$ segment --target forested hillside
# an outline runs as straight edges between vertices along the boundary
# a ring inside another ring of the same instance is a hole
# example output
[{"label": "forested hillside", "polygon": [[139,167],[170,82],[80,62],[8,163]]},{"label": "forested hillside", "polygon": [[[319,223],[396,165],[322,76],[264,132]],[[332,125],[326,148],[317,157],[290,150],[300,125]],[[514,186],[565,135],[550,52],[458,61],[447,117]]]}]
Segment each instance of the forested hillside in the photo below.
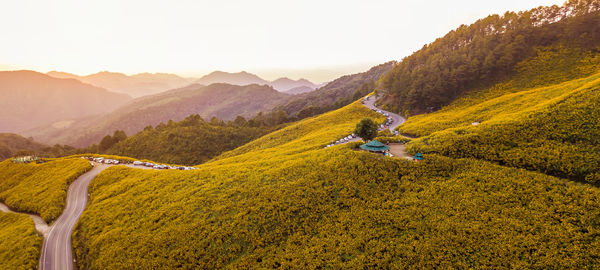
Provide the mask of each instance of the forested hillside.
[{"label": "forested hillside", "polygon": [[147,171],[115,166],[104,171],[90,184],[91,201],[75,231],[74,242],[79,267],[88,269],[127,268],[403,268],[586,268],[598,265],[600,239],[596,236],[599,223],[600,191],[597,187],[579,184],[542,174],[469,159],[455,159],[426,154],[423,162],[416,163],[353,150],[345,145],[322,149],[328,143],[350,132],[361,118],[368,117],[384,120],[377,114],[355,103],[344,108],[298,122],[227,153],[190,171]]},{"label": "forested hillside", "polygon": [[[600,0],[570,0],[562,6],[541,7],[523,12],[508,12],[503,15],[493,15],[480,20],[469,26],[464,25],[431,43],[401,61],[383,80],[383,85],[387,92],[386,97],[380,101],[393,110],[413,114],[439,109],[464,93],[487,87],[510,78],[516,72],[515,65],[525,59],[536,55],[538,47],[559,46],[597,52],[600,44]],[[536,81],[541,86],[548,82]]]},{"label": "forested hillside", "polygon": [[19,151],[27,150],[36,151],[40,151],[48,146],[41,144],[18,135],[13,133],[0,133],[0,161],[11,157]]},{"label": "forested hillside", "polygon": [[340,108],[351,103],[360,98],[373,91],[376,83],[382,76],[392,69],[395,63],[392,61],[373,67],[367,71],[355,74],[343,76],[311,92],[295,95],[289,102],[276,109],[283,109],[289,116],[296,116],[301,119],[307,117],[320,114],[329,111]]},{"label": "forested hillside", "polygon": [[234,121],[224,122],[215,118],[212,122],[207,122],[198,115],[192,115],[179,122],[169,121],[165,124],[160,124],[154,128],[152,126],[146,127],[143,131],[120,142],[108,149],[106,153],[137,158],[147,159],[165,163],[188,165],[194,165],[203,163],[221,153],[233,149],[276,129],[278,127],[257,123],[252,119],[248,121],[239,115]]}]

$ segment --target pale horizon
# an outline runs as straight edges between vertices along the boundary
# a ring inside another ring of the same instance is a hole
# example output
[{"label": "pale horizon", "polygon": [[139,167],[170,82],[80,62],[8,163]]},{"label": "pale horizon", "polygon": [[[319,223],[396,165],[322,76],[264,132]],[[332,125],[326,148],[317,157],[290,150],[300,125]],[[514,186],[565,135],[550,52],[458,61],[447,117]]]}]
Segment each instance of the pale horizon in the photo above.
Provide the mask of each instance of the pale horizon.
[{"label": "pale horizon", "polygon": [[0,3],[0,29],[4,39],[0,53],[0,70],[26,69],[45,73],[52,70],[84,75],[105,71],[117,72],[130,75],[140,73],[170,73],[185,77],[200,77],[216,70],[231,72],[247,71],[268,80],[286,77],[293,79],[304,78],[318,83],[332,80],[340,76],[364,71],[372,66],[390,61],[398,61],[462,24],[470,24],[491,14],[502,14],[507,11],[521,11],[544,5],[561,4],[565,1],[547,0],[520,1],[514,0],[489,2],[469,0],[455,1],[404,2],[388,0],[365,1],[361,0],[345,1],[244,1],[234,0],[213,2],[205,1],[74,1],[63,0],[50,2],[40,1],[13,1]]}]

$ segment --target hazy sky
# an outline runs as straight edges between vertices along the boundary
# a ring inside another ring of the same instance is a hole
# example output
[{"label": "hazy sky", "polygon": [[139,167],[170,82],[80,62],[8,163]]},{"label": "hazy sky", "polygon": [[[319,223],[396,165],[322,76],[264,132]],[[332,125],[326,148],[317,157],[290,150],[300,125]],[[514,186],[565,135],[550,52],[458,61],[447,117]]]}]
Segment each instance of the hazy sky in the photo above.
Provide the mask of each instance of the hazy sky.
[{"label": "hazy sky", "polygon": [[166,72],[189,76],[199,76],[214,70],[234,72],[245,70],[270,79],[286,75],[293,78],[304,77],[317,81],[329,80],[343,74],[362,71],[370,66],[392,60],[399,60],[462,24],[469,24],[490,14],[530,9],[541,5],[561,4],[565,1],[547,0],[504,0],[498,1],[476,0],[435,1],[361,0],[328,1],[324,0],[260,0],[256,1],[228,0],[203,1],[199,0],[167,0],[163,1],[141,0],[110,0],[96,1],[74,0],[0,0],[0,69],[31,69],[44,72],[55,70],[84,74],[107,70],[129,74],[143,72]]}]

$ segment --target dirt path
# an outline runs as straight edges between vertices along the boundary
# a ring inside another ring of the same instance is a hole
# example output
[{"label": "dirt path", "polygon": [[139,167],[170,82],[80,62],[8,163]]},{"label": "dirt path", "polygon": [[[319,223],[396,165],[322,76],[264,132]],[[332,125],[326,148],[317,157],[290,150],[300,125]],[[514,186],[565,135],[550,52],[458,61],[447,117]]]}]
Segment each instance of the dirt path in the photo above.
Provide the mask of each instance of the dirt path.
[{"label": "dirt path", "polygon": [[[35,224],[35,227],[38,232],[44,236],[44,238],[46,237],[50,229],[50,226],[39,216],[32,214],[26,214],[32,218]],[[10,213],[24,214],[25,213],[16,212],[12,210],[6,205],[2,203],[0,203],[0,211]]]},{"label": "dirt path", "polygon": [[405,150],[405,146],[404,144],[394,143],[390,143],[389,145],[390,149],[390,153],[395,157],[402,158],[406,159],[413,160],[413,157],[407,154],[407,153]]}]

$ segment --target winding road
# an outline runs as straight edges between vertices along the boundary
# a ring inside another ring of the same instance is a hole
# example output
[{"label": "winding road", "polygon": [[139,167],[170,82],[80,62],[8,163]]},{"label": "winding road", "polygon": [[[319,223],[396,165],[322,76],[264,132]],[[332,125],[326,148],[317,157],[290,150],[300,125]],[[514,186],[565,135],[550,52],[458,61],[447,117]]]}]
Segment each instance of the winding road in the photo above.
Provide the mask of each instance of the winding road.
[{"label": "winding road", "polygon": [[[34,220],[36,229],[44,236],[44,241],[41,253],[39,269],[44,270],[58,269],[63,270],[69,270],[74,268],[71,244],[71,237],[75,224],[85,209],[88,198],[88,184],[101,172],[112,165],[97,163],[93,163],[94,167],[89,171],[80,176],[70,185],[68,189],[65,209],[56,221],[49,227],[40,216],[31,214],[27,214]],[[395,128],[405,122],[405,118],[397,114],[377,108],[375,105],[377,98],[372,96],[363,103],[365,107],[387,113],[392,120],[388,127],[390,131],[394,131]],[[19,213],[12,210],[4,204],[0,203],[0,211]],[[126,165],[130,167],[148,169],[142,166]],[[359,140],[359,137],[349,141]]]},{"label": "winding road", "polygon": [[[103,164],[94,162],[94,167],[89,171],[83,174],[70,184],[67,192],[66,205],[62,213],[56,221],[50,226],[39,216],[32,214],[14,211],[4,204],[0,202],[0,211],[16,213],[29,215],[33,219],[37,231],[41,233],[44,237],[38,269],[45,270],[69,270],[74,268],[71,244],[71,237],[75,224],[85,209],[88,198],[88,185],[100,172],[109,167],[114,165]],[[135,168],[148,169],[149,168],[128,164],[124,166]]]},{"label": "winding road", "polygon": [[96,164],[92,169],[79,177],[69,186],[67,194],[66,206],[61,215],[52,226],[48,234],[45,238],[41,253],[40,266],[40,270],[53,269],[63,269],[68,270],[73,269],[73,261],[71,245],[71,234],[76,223],[86,206],[88,198],[88,185],[99,173],[111,165]]},{"label": "winding road", "polygon": [[[387,113],[392,120],[388,126],[388,129],[393,133],[396,127],[397,127],[405,122],[406,118],[402,116],[395,113],[383,110],[375,106],[375,102],[377,101],[377,97],[373,94],[368,97],[364,102],[363,105],[368,108],[374,110],[378,110],[382,112],[381,114]],[[326,147],[336,145],[344,144],[348,143],[363,140],[359,137],[355,137],[344,142],[340,142],[339,140],[332,144]]]},{"label": "winding road", "polygon": [[392,120],[389,126],[388,125],[389,130],[393,132],[395,128],[404,123],[407,120],[403,116],[396,114],[392,112],[386,111],[376,107],[374,103],[378,100],[377,99],[374,95],[371,95],[364,103],[363,105],[371,109],[379,110],[383,112],[388,114],[392,119]]}]

